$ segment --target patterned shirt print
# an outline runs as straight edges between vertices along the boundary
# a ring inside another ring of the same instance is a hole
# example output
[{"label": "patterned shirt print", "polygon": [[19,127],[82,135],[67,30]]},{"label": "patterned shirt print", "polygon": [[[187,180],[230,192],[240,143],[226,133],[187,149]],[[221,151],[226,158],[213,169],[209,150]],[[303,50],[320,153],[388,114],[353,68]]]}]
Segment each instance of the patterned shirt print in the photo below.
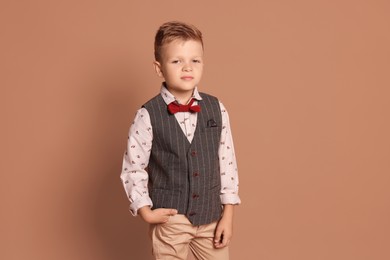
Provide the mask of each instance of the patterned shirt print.
[{"label": "patterned shirt print", "polygon": [[[122,170],[120,177],[122,181],[125,191],[130,202],[130,211],[136,217],[138,209],[144,206],[152,206],[153,204],[149,196],[148,189],[148,174],[146,169],[149,161],[153,137],[153,132],[148,111],[144,107],[137,111],[134,121],[130,127],[127,143],[127,148],[124,154]],[[239,184],[237,167],[228,113],[224,105],[220,102],[221,113],[222,117],[222,130],[219,150],[218,154],[219,156],[221,180],[221,191],[220,195],[222,204],[241,204],[238,194],[238,188]],[[197,120],[197,113],[183,112],[177,112],[175,117],[189,142],[192,142],[194,132],[196,128]],[[175,97],[162,85],[160,93],[166,104],[176,101]],[[193,96],[196,100],[193,105],[196,105],[198,100],[202,99],[196,87]]]}]

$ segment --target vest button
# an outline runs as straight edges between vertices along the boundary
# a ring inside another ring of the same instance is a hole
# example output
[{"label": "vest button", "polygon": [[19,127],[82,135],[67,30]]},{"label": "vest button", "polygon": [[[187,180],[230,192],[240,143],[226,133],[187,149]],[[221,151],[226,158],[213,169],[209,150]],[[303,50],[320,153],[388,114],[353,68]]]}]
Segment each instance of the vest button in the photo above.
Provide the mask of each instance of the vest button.
[{"label": "vest button", "polygon": [[199,197],[199,195],[197,194],[193,194],[192,197],[194,199]]},{"label": "vest button", "polygon": [[199,176],[199,173],[198,172],[194,172],[193,175],[195,177]]},{"label": "vest button", "polygon": [[194,212],[190,212],[189,215],[190,217],[196,215],[196,213]]},{"label": "vest button", "polygon": [[197,154],[197,153],[195,150],[191,152],[191,154],[194,158]]}]

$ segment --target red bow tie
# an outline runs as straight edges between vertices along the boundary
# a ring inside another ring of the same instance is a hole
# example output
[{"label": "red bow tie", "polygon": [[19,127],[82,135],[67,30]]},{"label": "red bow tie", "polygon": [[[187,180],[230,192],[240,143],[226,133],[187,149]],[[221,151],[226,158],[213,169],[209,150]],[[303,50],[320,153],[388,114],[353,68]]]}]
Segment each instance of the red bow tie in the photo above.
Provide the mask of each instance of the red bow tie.
[{"label": "red bow tie", "polygon": [[194,113],[196,112],[200,112],[201,109],[199,105],[192,105],[195,100],[196,99],[191,99],[191,100],[187,105],[183,105],[179,104],[176,102],[172,102],[168,105],[168,109],[171,114],[174,114],[178,112],[190,112]]}]

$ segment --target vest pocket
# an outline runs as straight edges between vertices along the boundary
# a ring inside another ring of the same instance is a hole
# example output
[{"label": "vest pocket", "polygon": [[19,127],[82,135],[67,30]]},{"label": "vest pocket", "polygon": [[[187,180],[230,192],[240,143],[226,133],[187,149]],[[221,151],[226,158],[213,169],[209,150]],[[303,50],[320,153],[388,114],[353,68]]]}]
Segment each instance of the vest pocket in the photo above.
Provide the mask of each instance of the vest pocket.
[{"label": "vest pocket", "polygon": [[179,203],[179,199],[177,198],[180,198],[181,192],[180,190],[172,190],[156,188],[150,190],[150,196],[153,203],[153,209],[158,208],[175,208],[179,210],[179,208],[176,208]]},{"label": "vest pocket", "polygon": [[219,193],[221,189],[221,185],[220,184],[216,184],[216,185],[211,186],[209,190],[209,192],[214,193],[214,192],[218,192]]}]

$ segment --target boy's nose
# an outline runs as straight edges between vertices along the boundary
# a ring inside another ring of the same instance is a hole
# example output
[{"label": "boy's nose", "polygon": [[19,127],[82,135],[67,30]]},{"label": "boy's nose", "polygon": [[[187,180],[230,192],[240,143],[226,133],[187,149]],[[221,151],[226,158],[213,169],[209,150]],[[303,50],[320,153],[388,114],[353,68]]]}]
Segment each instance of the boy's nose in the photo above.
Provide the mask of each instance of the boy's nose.
[{"label": "boy's nose", "polygon": [[183,66],[183,71],[192,71],[192,67],[188,64],[187,64]]}]

